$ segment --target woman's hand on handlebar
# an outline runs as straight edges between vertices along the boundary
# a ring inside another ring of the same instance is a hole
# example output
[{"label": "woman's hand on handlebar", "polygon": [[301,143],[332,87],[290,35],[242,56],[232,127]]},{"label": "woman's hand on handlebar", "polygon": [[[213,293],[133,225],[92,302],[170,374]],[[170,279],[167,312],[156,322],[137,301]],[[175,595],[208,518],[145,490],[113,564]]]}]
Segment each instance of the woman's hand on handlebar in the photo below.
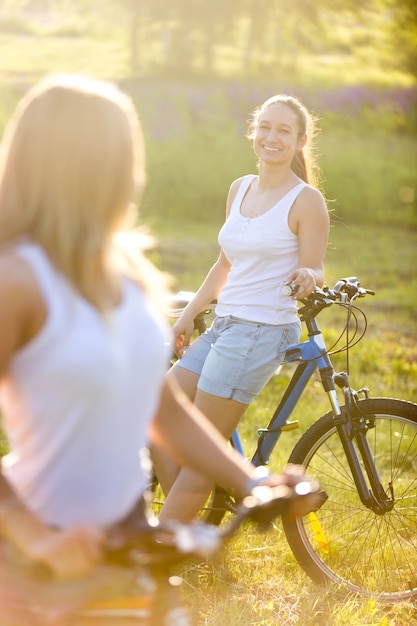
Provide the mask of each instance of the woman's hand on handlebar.
[{"label": "woman's hand on handlebar", "polygon": [[303,466],[292,464],[287,464],[279,478],[281,484],[285,485],[296,492],[292,497],[285,516],[290,518],[301,517],[319,508],[323,502],[323,493],[317,484],[315,488],[306,490],[305,495],[302,489],[297,495],[297,487],[306,484],[312,485],[311,480],[305,473]]},{"label": "woman's hand on handlebar", "polygon": [[309,267],[298,267],[289,274],[287,278],[286,284],[291,285],[293,289],[294,296],[293,297],[300,300],[311,294],[317,285],[315,271]]},{"label": "woman's hand on handlebar", "polygon": [[[251,482],[250,491],[259,486],[265,486],[273,488],[288,487],[288,495],[286,509],[282,514],[289,518],[302,517],[310,512],[319,508],[323,502],[323,492],[319,490],[319,486],[314,484],[314,488],[311,488],[313,484],[310,479],[305,473],[303,466],[292,464],[287,464],[282,473],[270,476],[266,473],[264,478],[260,477]],[[302,487],[306,486],[305,491]],[[298,492],[298,487],[301,487]],[[261,470],[261,468],[256,469]]]},{"label": "woman's hand on handlebar", "polygon": [[57,577],[63,579],[69,579],[87,575],[94,567],[101,558],[102,546],[104,535],[100,529],[93,527],[75,527],[67,529],[60,529],[49,526],[26,507],[22,503],[7,485],[0,474],[0,492],[3,485],[3,497],[0,501],[0,534],[20,551],[31,562],[45,566]]},{"label": "woman's hand on handlebar", "polygon": [[74,579],[86,576],[93,570],[102,557],[102,547],[104,540],[104,534],[99,529],[88,527],[79,527],[66,530],[58,530],[50,529],[30,545],[28,556],[36,562],[46,566],[57,579]]},{"label": "woman's hand on handlebar", "polygon": [[177,358],[181,358],[189,344],[194,330],[194,316],[184,311],[172,328],[173,336],[173,345],[175,354]]}]

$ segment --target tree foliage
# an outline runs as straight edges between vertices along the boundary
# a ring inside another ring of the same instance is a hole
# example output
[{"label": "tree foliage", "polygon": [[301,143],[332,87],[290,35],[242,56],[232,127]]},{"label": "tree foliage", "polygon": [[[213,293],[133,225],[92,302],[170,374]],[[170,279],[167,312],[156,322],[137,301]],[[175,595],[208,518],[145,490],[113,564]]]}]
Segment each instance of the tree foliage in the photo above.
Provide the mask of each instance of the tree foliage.
[{"label": "tree foliage", "polygon": [[[406,70],[417,77],[417,5],[414,0],[364,0],[360,3],[354,0],[294,0],[290,3],[280,0],[212,0],[127,0],[127,6],[135,17],[131,22],[133,26],[131,33],[132,54],[136,67],[140,67],[142,58],[153,51],[155,65],[170,71],[188,72],[201,70],[207,73],[213,69],[216,56],[223,54],[227,46],[233,45],[238,55],[241,68],[247,72],[268,68],[296,67],[300,54],[311,51],[326,54],[331,49],[355,46],[348,51],[354,54],[362,46],[371,44],[376,30],[369,34],[369,25],[377,25],[379,40],[373,43],[382,47],[391,65]],[[343,38],[343,32],[347,27],[350,35]]]},{"label": "tree foliage", "polygon": [[[132,58],[136,69],[144,65],[149,66],[150,54],[155,67],[183,73],[198,71],[210,72],[214,69],[216,57],[226,54],[227,47],[234,46],[241,69],[246,72],[277,68],[296,68],[300,55],[310,52],[326,54],[335,49],[353,54],[360,53],[361,48],[373,45],[381,50],[381,61],[409,72],[417,78],[417,5],[415,0],[364,0],[360,3],[355,0],[295,0],[289,3],[283,0],[177,0],[126,0],[128,9],[133,15],[131,33]],[[370,35],[369,25],[375,26]],[[373,40],[377,31],[377,41]]]},{"label": "tree foliage", "polygon": [[293,0],[289,3],[283,0],[174,0],[0,0],[0,11],[13,9],[27,12],[77,12],[98,22],[106,22],[123,27],[128,34],[132,73],[148,70],[182,74],[215,71],[230,64],[234,71],[249,73],[297,69],[302,58],[310,53],[327,55],[336,53],[357,56],[366,60],[367,49],[373,47],[372,57],[378,56],[379,63],[406,71],[417,78],[417,4],[415,0],[345,0]]}]

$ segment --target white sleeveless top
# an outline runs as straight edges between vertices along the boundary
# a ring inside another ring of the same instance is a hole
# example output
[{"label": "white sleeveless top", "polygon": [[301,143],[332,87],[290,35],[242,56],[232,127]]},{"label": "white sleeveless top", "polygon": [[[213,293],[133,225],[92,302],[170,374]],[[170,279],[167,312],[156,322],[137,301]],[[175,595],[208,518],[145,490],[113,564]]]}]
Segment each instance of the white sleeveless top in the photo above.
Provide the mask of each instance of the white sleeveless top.
[{"label": "white sleeveless top", "polygon": [[145,489],[146,476],[141,464],[140,451],[146,444],[149,424],[157,408],[158,398],[169,357],[168,341],[169,332],[164,320],[157,318],[141,288],[127,278],[124,283],[122,302],[105,318],[73,289],[64,277],[54,268],[41,248],[30,243],[16,245],[16,253],[28,262],[37,280],[47,308],[47,319],[37,336],[14,355],[7,377],[0,386],[0,402],[11,452],[3,458],[3,472],[26,505],[47,523],[61,527],[84,523],[106,526],[126,515]]},{"label": "white sleeveless top", "polygon": [[232,315],[247,320],[275,325],[291,323],[298,320],[296,301],[281,294],[281,289],[287,278],[289,272],[298,266],[299,258],[299,247],[298,238],[288,227],[288,214],[295,200],[301,191],[307,184],[303,182],[296,185],[268,211],[256,217],[244,217],[241,213],[241,203],[255,175],[248,175],[243,179],[232,204],[229,216],[219,233],[218,241],[232,266],[226,283],[220,293],[216,310],[218,316]]}]

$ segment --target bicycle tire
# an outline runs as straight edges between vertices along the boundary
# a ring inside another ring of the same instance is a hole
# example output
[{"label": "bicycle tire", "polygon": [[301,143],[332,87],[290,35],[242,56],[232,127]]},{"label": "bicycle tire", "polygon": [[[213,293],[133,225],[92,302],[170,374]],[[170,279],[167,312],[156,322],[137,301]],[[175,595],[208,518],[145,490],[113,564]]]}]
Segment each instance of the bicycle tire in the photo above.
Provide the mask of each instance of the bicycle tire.
[{"label": "bicycle tire", "polygon": [[[219,526],[223,520],[227,512],[233,512],[235,508],[236,504],[235,500],[229,493],[219,486],[216,486],[212,491],[206,503],[199,513],[200,520],[210,525]],[[163,505],[165,500],[161,487],[155,474],[152,474],[152,479],[150,482],[146,498],[148,502],[151,512],[157,516]]]},{"label": "bicycle tire", "polygon": [[361,503],[331,413],[324,415],[305,432],[290,455],[289,462],[303,465],[310,477],[317,480],[329,497],[317,512],[292,521],[283,518],[283,527],[290,547],[299,564],[313,581],[320,584],[335,584],[346,590],[366,596],[375,596],[384,601],[393,602],[417,597],[417,405],[410,402],[389,398],[371,398],[358,401],[361,414],[375,416],[375,427],[369,429],[367,436],[383,486],[388,492],[391,483],[395,501],[393,510],[379,516]]},{"label": "bicycle tire", "polygon": [[219,486],[216,486],[213,490],[207,503],[204,510],[203,517],[204,522],[211,525],[218,526],[221,524],[227,512],[234,512],[238,504],[237,500],[225,490]]}]

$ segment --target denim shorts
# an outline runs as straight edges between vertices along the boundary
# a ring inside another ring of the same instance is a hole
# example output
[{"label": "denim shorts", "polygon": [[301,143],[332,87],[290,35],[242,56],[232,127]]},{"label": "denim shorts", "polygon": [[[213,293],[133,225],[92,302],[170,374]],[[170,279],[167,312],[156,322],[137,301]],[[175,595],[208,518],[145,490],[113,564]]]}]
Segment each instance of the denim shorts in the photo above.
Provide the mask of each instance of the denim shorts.
[{"label": "denim shorts", "polygon": [[231,316],[224,317],[216,317],[211,327],[191,344],[174,367],[182,367],[200,375],[198,388],[205,392],[219,397],[231,399],[244,404],[250,404],[263,388],[283,361],[286,350],[291,345],[298,343],[302,326],[299,321],[290,324],[272,325],[250,321]]}]

